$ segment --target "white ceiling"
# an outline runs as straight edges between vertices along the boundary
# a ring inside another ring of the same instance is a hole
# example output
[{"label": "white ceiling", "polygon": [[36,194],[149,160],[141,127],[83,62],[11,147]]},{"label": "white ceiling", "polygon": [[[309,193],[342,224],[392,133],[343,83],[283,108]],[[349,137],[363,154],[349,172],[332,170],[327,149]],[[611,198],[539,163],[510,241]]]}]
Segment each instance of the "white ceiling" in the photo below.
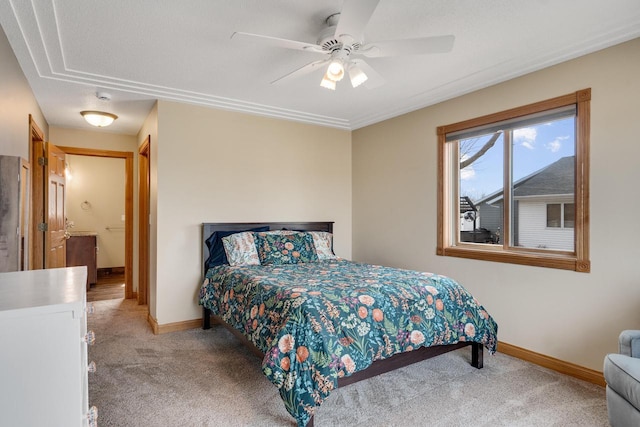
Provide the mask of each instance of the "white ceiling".
[{"label": "white ceiling", "polygon": [[[108,110],[120,117],[107,131],[136,135],[156,99],[172,100],[347,129],[357,128],[433,104],[640,36],[640,0],[381,0],[365,30],[366,41],[389,40],[453,34],[456,40],[451,53],[382,58],[372,58],[367,60],[387,81],[376,89],[353,88],[345,78],[334,92],[320,87],[323,69],[278,86],[269,83],[311,61],[322,59],[322,54],[267,46],[229,38],[235,30],[315,43],[326,18],[342,9],[343,0],[304,1],[298,0],[31,0],[0,0],[0,22],[50,126],[89,128],[78,112],[88,109]],[[94,95],[99,90],[111,94],[111,102],[99,101]]]}]

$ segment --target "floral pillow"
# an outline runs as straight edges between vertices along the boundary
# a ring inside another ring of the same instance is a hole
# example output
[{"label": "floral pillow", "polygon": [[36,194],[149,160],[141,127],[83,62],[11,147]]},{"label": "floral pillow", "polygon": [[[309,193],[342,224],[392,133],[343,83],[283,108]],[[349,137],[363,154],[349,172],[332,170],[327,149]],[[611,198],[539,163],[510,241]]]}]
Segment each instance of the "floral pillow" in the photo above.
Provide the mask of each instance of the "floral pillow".
[{"label": "floral pillow", "polygon": [[257,253],[253,232],[242,232],[227,236],[222,238],[224,249],[230,266],[253,265],[260,265],[260,260]]},{"label": "floral pillow", "polygon": [[312,231],[307,232],[312,236],[317,255],[319,260],[339,259],[334,253],[332,247],[332,243],[333,237],[331,233],[325,232]]},{"label": "floral pillow", "polygon": [[268,225],[247,230],[225,231],[214,231],[209,238],[207,238],[205,242],[210,252],[205,264],[207,269],[216,266],[229,264],[223,244],[222,239],[223,238],[233,234],[239,233],[243,231],[269,231]]},{"label": "floral pillow", "polygon": [[256,247],[259,259],[261,264],[293,264],[319,261],[317,256],[313,238],[309,233],[287,231],[287,233],[277,232],[258,232],[254,233]]}]

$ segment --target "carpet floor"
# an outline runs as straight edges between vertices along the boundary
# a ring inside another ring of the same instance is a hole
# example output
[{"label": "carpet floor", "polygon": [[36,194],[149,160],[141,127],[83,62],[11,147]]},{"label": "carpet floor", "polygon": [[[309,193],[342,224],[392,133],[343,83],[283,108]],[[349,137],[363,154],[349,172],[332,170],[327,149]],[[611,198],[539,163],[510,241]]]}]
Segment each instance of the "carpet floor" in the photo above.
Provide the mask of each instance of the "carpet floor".
[{"label": "carpet floor", "polygon": [[[241,345],[231,333],[219,326],[207,331],[196,329],[154,336],[146,319],[147,309],[132,300],[118,299],[94,302],[96,313],[88,317],[88,327],[96,333],[96,343],[89,348],[89,359],[97,363],[97,372],[89,375],[89,403],[98,407],[100,427],[156,426],[161,427],[194,426],[295,426],[294,420],[285,410],[276,388],[261,373],[259,360]],[[485,353],[483,370],[470,367],[470,349],[462,349],[336,390],[318,410],[315,419],[315,426],[527,426],[608,426],[604,388],[498,353],[492,357]]]}]

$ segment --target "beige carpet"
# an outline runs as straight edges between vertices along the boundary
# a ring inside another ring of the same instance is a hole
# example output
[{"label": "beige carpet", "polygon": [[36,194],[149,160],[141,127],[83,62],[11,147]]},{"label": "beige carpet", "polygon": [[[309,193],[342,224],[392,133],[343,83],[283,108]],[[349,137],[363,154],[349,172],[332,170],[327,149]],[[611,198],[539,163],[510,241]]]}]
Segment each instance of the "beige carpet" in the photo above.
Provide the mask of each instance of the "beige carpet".
[{"label": "beige carpet", "polygon": [[[276,389],[261,373],[259,360],[245,349],[228,331],[219,326],[207,331],[197,329],[154,336],[146,320],[146,307],[140,307],[132,300],[95,301],[96,314],[89,316],[89,328],[96,332],[96,343],[89,349],[89,358],[97,363],[98,371],[89,377],[89,402],[99,408],[99,427],[118,426],[296,426],[293,418],[286,412]],[[484,369],[478,370],[469,365],[470,351],[466,349],[450,353],[337,390],[319,409],[314,423],[318,426],[607,426],[605,393],[602,387],[580,381],[502,354],[484,357]]]}]

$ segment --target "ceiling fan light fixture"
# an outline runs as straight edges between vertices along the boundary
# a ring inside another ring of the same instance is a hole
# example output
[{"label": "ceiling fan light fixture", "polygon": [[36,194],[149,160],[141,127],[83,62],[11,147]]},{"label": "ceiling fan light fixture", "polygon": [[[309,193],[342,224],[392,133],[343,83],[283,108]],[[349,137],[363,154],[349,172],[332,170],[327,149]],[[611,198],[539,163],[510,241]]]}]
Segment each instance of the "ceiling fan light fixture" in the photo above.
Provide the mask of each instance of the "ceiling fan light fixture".
[{"label": "ceiling fan light fixture", "polygon": [[335,90],[336,88],[336,81],[333,80],[328,77],[328,71],[323,77],[322,82],[321,80],[320,86],[331,90]]},{"label": "ceiling fan light fixture", "polygon": [[88,123],[94,126],[99,127],[103,127],[111,125],[118,117],[114,114],[109,113],[105,112],[95,111],[81,111],[80,113]]},{"label": "ceiling fan light fixture", "polygon": [[360,85],[366,81],[367,81],[368,77],[357,65],[352,65],[349,69],[349,74],[351,83],[354,88],[358,87]]},{"label": "ceiling fan light fixture", "polygon": [[331,80],[335,82],[341,81],[345,74],[344,70],[344,66],[342,61],[338,59],[331,61],[327,69],[326,77]]}]

